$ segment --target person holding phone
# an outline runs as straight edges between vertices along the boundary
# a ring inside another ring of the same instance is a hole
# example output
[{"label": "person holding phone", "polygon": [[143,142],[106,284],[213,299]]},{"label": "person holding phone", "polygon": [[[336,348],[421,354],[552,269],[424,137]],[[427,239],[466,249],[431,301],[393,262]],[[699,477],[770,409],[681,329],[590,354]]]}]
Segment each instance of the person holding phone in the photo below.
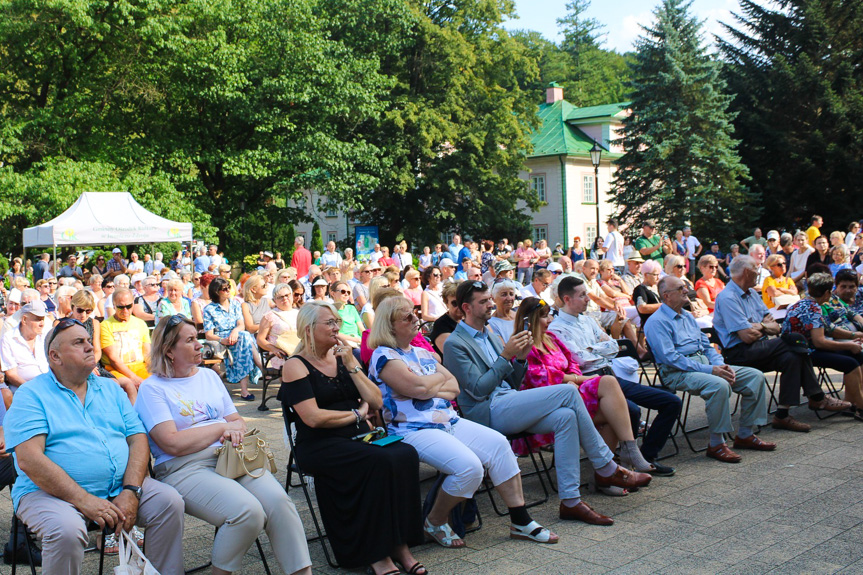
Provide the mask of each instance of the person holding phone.
[{"label": "person holding phone", "polygon": [[519,465],[505,437],[498,432],[477,423],[459,417],[450,403],[461,392],[457,380],[429,351],[410,345],[418,333],[419,321],[413,311],[412,303],[403,296],[385,299],[378,307],[376,320],[369,338],[369,346],[374,349],[370,362],[369,378],[379,385],[383,396],[384,416],[390,434],[399,436],[416,449],[421,461],[434,467],[447,476],[423,525],[427,537],[448,548],[464,548],[465,542],[454,533],[448,522],[450,511],[459,503],[473,496],[487,470],[490,478],[509,509],[511,521],[510,537],[549,544],[558,543],[558,536],[534,521],[525,507]]},{"label": "person holding phone", "polygon": [[[593,421],[609,448],[614,452],[619,442],[621,462],[627,468],[646,473],[653,471],[653,467],[642,455],[634,439],[627,402],[616,378],[612,376],[583,376],[576,359],[566,346],[548,328],[553,318],[550,314],[551,309],[548,303],[539,298],[526,298],[518,309],[516,324],[523,325],[524,330],[530,333],[533,344],[527,356],[527,370],[520,389],[530,389],[560,384],[572,384],[577,388]],[[554,434],[536,434],[525,439],[517,440],[513,446],[517,454],[525,454],[531,449],[537,449],[554,443]],[[616,487],[597,484],[591,487],[610,495],[627,495],[627,490]]]}]

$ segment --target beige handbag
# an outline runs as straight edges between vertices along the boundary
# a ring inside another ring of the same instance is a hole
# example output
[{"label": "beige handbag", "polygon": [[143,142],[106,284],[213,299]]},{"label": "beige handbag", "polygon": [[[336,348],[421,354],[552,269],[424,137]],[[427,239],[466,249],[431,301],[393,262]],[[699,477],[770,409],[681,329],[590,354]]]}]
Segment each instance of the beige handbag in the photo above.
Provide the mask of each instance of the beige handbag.
[{"label": "beige handbag", "polygon": [[218,457],[215,472],[230,479],[235,479],[245,475],[255,478],[262,477],[268,468],[272,474],[276,472],[275,458],[266,441],[257,429],[253,428],[246,432],[242,444],[235,447],[229,439],[225,439],[222,446],[216,448],[215,452]]}]

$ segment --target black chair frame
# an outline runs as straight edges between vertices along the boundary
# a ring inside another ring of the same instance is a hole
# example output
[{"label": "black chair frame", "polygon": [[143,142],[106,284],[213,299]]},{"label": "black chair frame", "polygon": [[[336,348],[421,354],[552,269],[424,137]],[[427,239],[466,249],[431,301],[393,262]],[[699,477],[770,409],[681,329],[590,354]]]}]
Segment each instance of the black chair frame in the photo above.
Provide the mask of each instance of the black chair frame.
[{"label": "black chair frame", "polygon": [[268,363],[272,358],[273,354],[263,349],[259,348],[262,364],[264,368],[260,379],[260,383],[262,387],[261,396],[261,402],[257,409],[260,411],[267,411],[270,409],[267,405],[268,401],[276,398],[276,395],[267,395],[268,387],[275,381],[280,381],[281,377],[281,370],[268,367]]},{"label": "black chair frame", "polygon": [[[36,567],[31,563],[32,551],[35,546],[35,542],[27,529],[25,529],[25,543],[27,558],[27,564],[30,567],[31,575],[36,575]],[[13,513],[12,524],[12,548],[17,556],[19,523],[23,523],[16,513]],[[86,552],[99,550],[99,575],[102,575],[104,571],[104,557],[105,559],[104,545],[101,547],[91,547],[84,550]],[[94,522],[88,522],[86,531],[91,532],[101,529],[103,540],[113,530],[109,527],[101,528]],[[11,569],[11,574],[15,575],[17,570],[17,560],[13,562]]]}]

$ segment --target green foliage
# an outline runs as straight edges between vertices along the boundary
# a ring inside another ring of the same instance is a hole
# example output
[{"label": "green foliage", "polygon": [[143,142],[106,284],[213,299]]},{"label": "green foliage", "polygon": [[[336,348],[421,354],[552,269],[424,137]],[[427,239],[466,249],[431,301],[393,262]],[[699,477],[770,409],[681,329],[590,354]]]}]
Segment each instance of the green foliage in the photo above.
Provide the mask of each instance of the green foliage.
[{"label": "green foliage", "polygon": [[316,252],[323,253],[324,249],[322,234],[319,224],[316,220],[313,225],[312,234],[310,245],[308,249],[313,253]]},{"label": "green foliage", "polygon": [[825,230],[846,229],[847,224],[863,211],[863,196],[858,192],[863,175],[863,78],[859,72],[863,53],[860,31],[863,26],[863,3],[838,0],[780,0],[773,6],[763,6],[748,0],[741,0],[741,9],[732,26],[726,26],[731,38],[719,45],[727,62],[726,73],[730,88],[738,93],[731,106],[736,115],[736,135],[742,140],[741,155],[752,173],[752,189],[762,196],[764,210],[763,225],[778,228],[808,227],[811,215],[816,212],[825,218]]},{"label": "green foliage", "polygon": [[725,83],[720,76],[720,64],[706,53],[699,21],[688,11],[691,3],[680,0],[664,0],[654,13],[657,20],[637,42],[637,56],[632,68],[632,115],[625,119],[620,142],[628,152],[619,160],[612,196],[620,208],[619,217],[631,225],[647,215],[656,219],[663,230],[677,229],[689,222],[699,236],[725,241],[744,231],[758,215],[753,196],[741,183],[748,175],[736,151],[737,142],[731,138],[733,114],[727,110],[731,98],[725,94]]}]

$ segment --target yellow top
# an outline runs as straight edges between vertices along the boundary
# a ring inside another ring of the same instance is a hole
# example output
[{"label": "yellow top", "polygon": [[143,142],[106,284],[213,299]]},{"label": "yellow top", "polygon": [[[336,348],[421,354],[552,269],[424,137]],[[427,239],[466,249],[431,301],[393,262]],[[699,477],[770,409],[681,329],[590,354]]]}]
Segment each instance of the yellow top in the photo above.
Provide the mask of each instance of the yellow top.
[{"label": "yellow top", "polygon": [[764,280],[762,288],[762,297],[764,302],[768,309],[771,309],[775,307],[774,301],[768,294],[767,288],[770,286],[776,287],[784,289],[789,289],[794,282],[787,276],[783,276],[777,280],[771,275]]},{"label": "yellow top", "polygon": [[810,226],[806,231],[806,233],[808,240],[810,246],[814,246],[814,242],[816,238],[822,235],[821,234],[820,229],[814,226]]},{"label": "yellow top", "polygon": [[[135,364],[143,364],[145,360],[143,346],[150,343],[150,332],[145,322],[132,315],[127,322],[120,322],[112,315],[101,323],[101,336],[100,341],[102,350],[113,345],[117,345],[121,360],[128,366]],[[104,366],[110,366],[110,362],[104,353],[101,359]]]}]

